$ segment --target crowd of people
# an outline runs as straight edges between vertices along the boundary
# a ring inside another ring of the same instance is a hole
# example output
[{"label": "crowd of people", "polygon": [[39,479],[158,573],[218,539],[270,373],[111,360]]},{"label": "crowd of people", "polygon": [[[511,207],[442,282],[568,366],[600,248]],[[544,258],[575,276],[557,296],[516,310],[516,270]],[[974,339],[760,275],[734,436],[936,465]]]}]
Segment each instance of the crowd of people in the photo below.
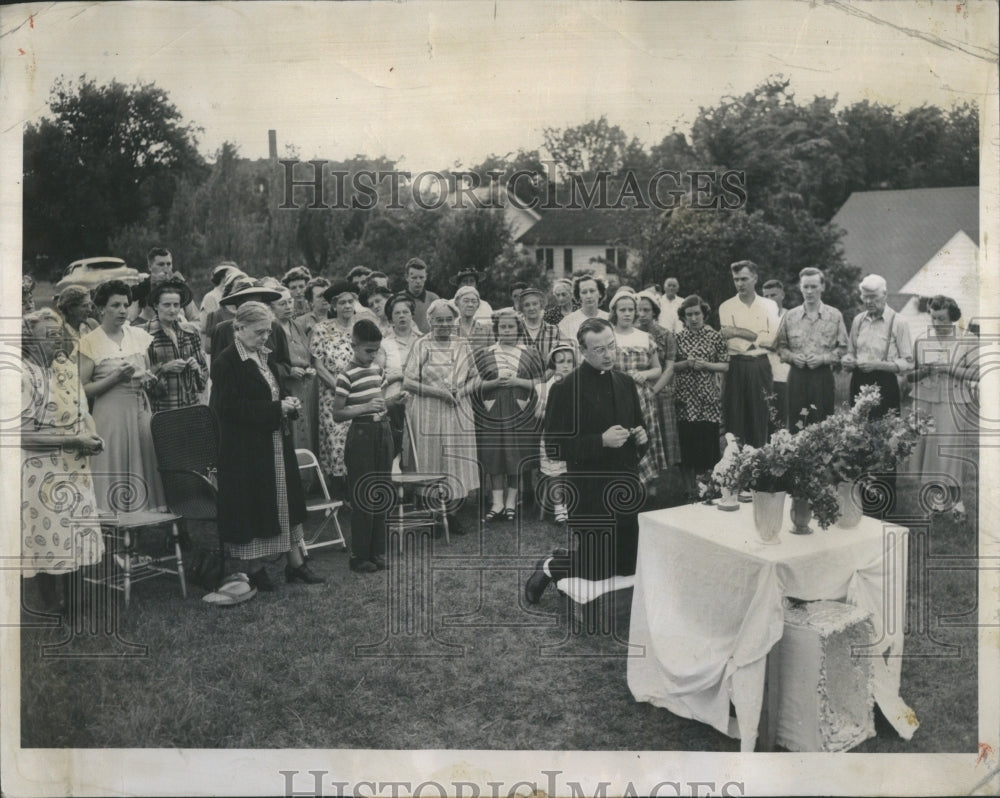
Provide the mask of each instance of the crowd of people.
[{"label": "crowd of people", "polygon": [[[785,310],[783,284],[769,279],[758,293],[759,268],[747,259],[729,266],[736,294],[714,309],[699,295],[680,296],[677,278],[639,290],[623,285],[611,292],[603,277],[588,272],[541,287],[516,282],[507,307],[492,308],[479,293],[483,274],[468,269],[453,277],[454,296],[443,299],[427,287],[428,265],[416,257],[405,264],[401,290],[392,290],[387,274],[357,266],[335,282],[297,266],[280,278],[255,279],[228,260],[211,268],[211,288],[198,304],[167,250],[155,247],[146,258],[150,276],[135,286],[111,279],[91,290],[71,285],[56,298],[56,309],[27,310],[24,325],[25,458],[24,543],[31,571],[49,575],[92,563],[101,553],[100,534],[74,516],[73,536],[51,521],[42,529],[46,469],[60,467],[73,474],[86,513],[165,509],[150,431],[151,414],[208,403],[220,421],[218,526],[233,570],[246,574],[253,588],[273,590],[264,562],[285,553],[287,582],[321,583],[303,555],[304,493],[294,449],[315,451],[325,478],[351,504],[351,570],[373,574],[385,568],[385,519],[366,506],[358,486],[365,475],[398,469],[448,474],[452,511],[472,492],[481,491],[484,525],[516,521],[532,471],[566,489],[551,491],[557,523],[594,515],[608,520],[615,536],[613,563],[597,563],[581,548],[544,557],[528,585],[528,601],[537,601],[548,582],[574,577],[593,583],[634,572],[636,513],[642,502],[609,511],[601,482],[620,475],[640,498],[654,493],[663,474],[676,468],[688,500],[696,499],[696,476],[718,463],[723,432],[757,447],[779,426],[797,427],[824,419],[834,411],[834,370],[850,371],[852,399],[868,383],[881,387],[881,414],[900,407],[900,383],[913,386],[914,400],[958,446],[972,439],[956,422],[955,401],[973,403],[968,387],[978,379],[974,339],[955,328],[962,312],[951,298],[930,300],[931,327],[916,336],[886,302],[886,281],[870,274],[858,286],[864,309],[847,326],[839,310],[821,301],[826,281],[820,269],[805,267],[798,276],[802,304]],[[917,450],[915,469],[952,475],[961,486],[961,462],[930,441]],[[461,535],[464,528],[451,513],[448,528]]]}]

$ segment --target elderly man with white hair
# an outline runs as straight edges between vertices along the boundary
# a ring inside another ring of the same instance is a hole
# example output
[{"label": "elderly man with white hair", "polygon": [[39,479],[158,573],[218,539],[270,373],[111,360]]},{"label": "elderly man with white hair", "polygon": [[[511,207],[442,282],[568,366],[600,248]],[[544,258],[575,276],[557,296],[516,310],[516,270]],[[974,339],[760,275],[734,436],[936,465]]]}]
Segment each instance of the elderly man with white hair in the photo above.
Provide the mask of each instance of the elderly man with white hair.
[{"label": "elderly man with white hair", "polygon": [[881,393],[881,404],[873,413],[873,417],[881,417],[889,411],[900,407],[899,376],[913,369],[912,339],[906,322],[886,304],[887,287],[885,278],[871,273],[860,282],[860,296],[865,309],[853,319],[848,340],[848,350],[841,362],[844,369],[852,372],[850,387],[852,401],[857,397],[862,386],[873,384],[879,386]]},{"label": "elderly man with white hair", "polygon": [[[884,278],[871,273],[860,282],[860,294],[865,310],[854,317],[848,339],[848,350],[841,360],[842,368],[852,372],[850,386],[852,403],[859,394],[862,386],[875,384],[879,387],[881,395],[880,405],[872,412],[871,417],[878,418],[900,407],[900,394],[898,376],[913,369],[912,339],[907,324],[898,314],[886,305],[887,284]],[[864,510],[869,513],[875,512],[880,505],[887,514],[892,506],[896,485],[895,474],[882,474],[881,478],[888,496],[888,502],[882,502],[876,493],[863,492]]]}]

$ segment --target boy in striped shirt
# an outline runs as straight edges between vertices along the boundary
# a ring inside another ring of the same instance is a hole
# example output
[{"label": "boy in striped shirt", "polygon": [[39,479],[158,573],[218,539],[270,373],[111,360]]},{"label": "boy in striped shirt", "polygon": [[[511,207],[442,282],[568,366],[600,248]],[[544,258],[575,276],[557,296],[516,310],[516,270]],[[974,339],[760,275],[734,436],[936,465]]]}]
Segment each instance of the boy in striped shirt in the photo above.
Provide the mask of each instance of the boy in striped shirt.
[{"label": "boy in striped shirt", "polygon": [[382,368],[374,362],[381,347],[382,335],[377,325],[370,320],[362,319],[355,323],[352,331],[354,355],[350,365],[337,375],[333,413],[335,421],[352,421],[345,444],[345,462],[352,510],[350,570],[361,573],[371,573],[385,569],[386,525],[386,511],[373,512],[363,480],[368,475],[387,475],[392,471],[393,445],[391,430],[386,413],[388,406],[403,403],[408,394],[404,391],[386,401],[383,396],[385,378]]}]

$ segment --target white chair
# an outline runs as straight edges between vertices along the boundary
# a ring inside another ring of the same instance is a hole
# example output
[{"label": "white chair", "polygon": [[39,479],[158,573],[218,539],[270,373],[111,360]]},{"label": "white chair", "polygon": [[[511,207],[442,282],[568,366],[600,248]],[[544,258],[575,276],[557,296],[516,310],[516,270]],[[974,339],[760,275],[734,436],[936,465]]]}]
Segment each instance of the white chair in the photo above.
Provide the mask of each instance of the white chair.
[{"label": "white chair", "polygon": [[[305,537],[305,548],[307,552],[313,549],[339,545],[346,550],[347,544],[337,514],[339,508],[343,506],[343,501],[331,499],[319,462],[313,452],[307,449],[295,449],[300,474],[307,473],[311,470],[315,471],[314,478],[321,491],[321,496],[306,498],[306,512],[310,513],[323,511],[325,517],[321,524]],[[337,536],[329,540],[319,541],[327,525],[332,520]]]}]

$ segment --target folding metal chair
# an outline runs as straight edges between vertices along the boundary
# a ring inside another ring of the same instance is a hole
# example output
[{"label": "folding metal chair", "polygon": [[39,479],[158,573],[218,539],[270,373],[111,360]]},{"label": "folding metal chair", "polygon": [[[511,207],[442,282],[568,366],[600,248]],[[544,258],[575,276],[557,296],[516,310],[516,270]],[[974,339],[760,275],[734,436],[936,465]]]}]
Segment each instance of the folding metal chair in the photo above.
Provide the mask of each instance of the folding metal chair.
[{"label": "folding metal chair", "polygon": [[[322,495],[318,497],[306,497],[306,513],[323,512],[324,516],[322,523],[305,537],[305,547],[307,551],[318,548],[339,545],[346,550],[347,544],[337,515],[339,508],[343,506],[343,501],[331,499],[319,462],[313,452],[307,449],[295,449],[300,474],[315,471],[314,479],[320,488]],[[318,542],[328,523],[332,520],[337,536],[331,540]]]}]

